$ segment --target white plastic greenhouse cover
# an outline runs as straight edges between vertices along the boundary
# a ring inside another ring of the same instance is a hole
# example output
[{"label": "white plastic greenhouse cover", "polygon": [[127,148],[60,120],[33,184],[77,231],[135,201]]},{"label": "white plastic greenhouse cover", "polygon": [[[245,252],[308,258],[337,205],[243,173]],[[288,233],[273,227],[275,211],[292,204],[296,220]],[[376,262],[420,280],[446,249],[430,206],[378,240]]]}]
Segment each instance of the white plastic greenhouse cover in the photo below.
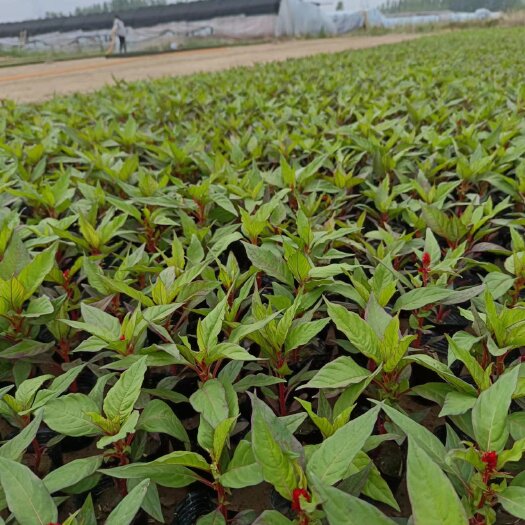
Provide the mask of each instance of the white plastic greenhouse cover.
[{"label": "white plastic greenhouse cover", "polygon": [[326,34],[330,35],[347,33],[365,27],[380,27],[389,28],[394,27],[413,26],[432,23],[459,22],[494,19],[500,17],[501,13],[493,13],[486,9],[479,9],[472,13],[462,13],[446,12],[439,14],[435,14],[411,16],[386,17],[377,9],[356,12],[342,11],[327,12],[314,3],[301,0],[281,0],[279,12],[276,23],[275,30],[275,36],[302,36]]}]

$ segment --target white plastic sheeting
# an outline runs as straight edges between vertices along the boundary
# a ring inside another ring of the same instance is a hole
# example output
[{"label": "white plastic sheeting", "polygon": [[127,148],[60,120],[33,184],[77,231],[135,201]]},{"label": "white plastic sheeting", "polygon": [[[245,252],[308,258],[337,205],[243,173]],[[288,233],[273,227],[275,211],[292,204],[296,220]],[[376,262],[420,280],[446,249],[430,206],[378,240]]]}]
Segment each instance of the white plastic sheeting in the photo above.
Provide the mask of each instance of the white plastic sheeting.
[{"label": "white plastic sheeting", "polygon": [[299,36],[329,34],[337,34],[338,28],[327,14],[322,11],[319,6],[299,0],[281,0],[279,11],[275,27],[275,35],[279,37],[284,36]]},{"label": "white plastic sheeting", "polygon": [[385,16],[377,9],[366,10],[354,12],[344,11],[325,11],[319,5],[303,0],[281,0],[280,7],[275,28],[275,36],[312,36],[324,34],[332,35],[346,33],[367,27],[380,27],[387,28],[413,26],[434,23],[456,23],[499,18],[502,14],[490,12],[486,9],[479,9],[472,13],[465,13],[445,12],[437,14],[406,16],[395,16],[389,17]]},{"label": "white plastic sheeting", "polygon": [[492,12],[486,9],[479,9],[474,12],[449,12],[425,14],[410,16],[400,16],[390,17],[384,16],[379,10],[372,10],[367,12],[367,27],[381,27],[388,28],[414,26],[427,24],[444,23],[463,23],[471,21],[481,21],[500,18],[501,14]]},{"label": "white plastic sheeting", "polygon": [[[145,28],[127,27],[128,51],[140,51],[149,49],[181,47],[186,39],[194,37],[210,37],[240,39],[261,38],[266,38],[273,35],[277,18],[276,15],[267,15],[247,16],[242,15],[238,16],[214,18],[209,20],[185,22],[173,22]],[[25,48],[39,50],[43,49],[64,51],[97,49],[101,51],[106,50],[109,44],[111,27],[105,30],[88,31],[76,31],[61,33],[49,33],[30,38]],[[13,47],[18,47],[20,43],[18,38],[11,37],[0,39],[0,46]]]}]

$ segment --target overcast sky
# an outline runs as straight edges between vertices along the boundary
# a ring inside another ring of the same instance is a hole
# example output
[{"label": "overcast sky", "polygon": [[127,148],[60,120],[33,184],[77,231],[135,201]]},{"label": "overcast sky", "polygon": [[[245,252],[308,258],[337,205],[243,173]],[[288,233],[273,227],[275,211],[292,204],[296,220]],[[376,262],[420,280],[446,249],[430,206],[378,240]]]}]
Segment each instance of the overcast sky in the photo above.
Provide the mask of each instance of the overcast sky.
[{"label": "overcast sky", "polygon": [[[73,11],[76,7],[92,5],[99,2],[101,0],[0,0],[0,22],[4,22],[31,19],[42,17],[49,11],[56,12],[63,12],[67,13]],[[346,4],[351,3],[355,3],[356,9],[367,7],[374,7],[382,3],[385,0],[347,0]]]}]

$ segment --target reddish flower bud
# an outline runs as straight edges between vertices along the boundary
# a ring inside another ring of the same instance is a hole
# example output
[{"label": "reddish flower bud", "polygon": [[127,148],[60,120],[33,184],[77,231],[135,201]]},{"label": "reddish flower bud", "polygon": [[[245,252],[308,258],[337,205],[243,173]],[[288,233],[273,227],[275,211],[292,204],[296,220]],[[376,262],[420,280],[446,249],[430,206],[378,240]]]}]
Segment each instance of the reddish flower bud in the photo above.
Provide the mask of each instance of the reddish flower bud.
[{"label": "reddish flower bud", "polygon": [[481,458],[482,462],[486,464],[486,469],[492,471],[496,470],[497,467],[498,455],[496,451],[488,451],[490,452],[485,452],[483,453]]},{"label": "reddish flower bud", "polygon": [[424,267],[429,267],[431,263],[431,257],[429,253],[428,252],[424,252],[422,256],[422,263]]},{"label": "reddish flower bud", "polygon": [[121,340],[119,341],[125,341],[126,338],[125,335],[121,335],[119,339]]},{"label": "reddish flower bud", "polygon": [[292,493],[292,510],[296,511],[297,512],[301,511],[301,506],[300,499],[301,495],[307,502],[311,502],[311,496],[306,489],[296,488],[295,488]]}]

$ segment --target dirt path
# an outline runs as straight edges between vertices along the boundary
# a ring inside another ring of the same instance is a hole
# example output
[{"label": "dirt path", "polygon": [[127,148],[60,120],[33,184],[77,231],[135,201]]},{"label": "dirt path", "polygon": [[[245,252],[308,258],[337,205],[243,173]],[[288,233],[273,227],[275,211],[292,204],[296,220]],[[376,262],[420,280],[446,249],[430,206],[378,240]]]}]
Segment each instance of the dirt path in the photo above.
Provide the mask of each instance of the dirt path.
[{"label": "dirt path", "polygon": [[184,75],[200,72],[221,70],[239,66],[249,66],[259,63],[309,56],[314,54],[366,48],[386,44],[392,44],[417,38],[422,35],[410,34],[391,34],[378,36],[330,38],[315,40],[302,40],[245,46],[196,50],[146,56],[108,59],[98,58],[0,68],[0,99],[7,98],[20,102],[37,102],[58,95],[96,90],[116,79],[130,81],[167,76]]}]

